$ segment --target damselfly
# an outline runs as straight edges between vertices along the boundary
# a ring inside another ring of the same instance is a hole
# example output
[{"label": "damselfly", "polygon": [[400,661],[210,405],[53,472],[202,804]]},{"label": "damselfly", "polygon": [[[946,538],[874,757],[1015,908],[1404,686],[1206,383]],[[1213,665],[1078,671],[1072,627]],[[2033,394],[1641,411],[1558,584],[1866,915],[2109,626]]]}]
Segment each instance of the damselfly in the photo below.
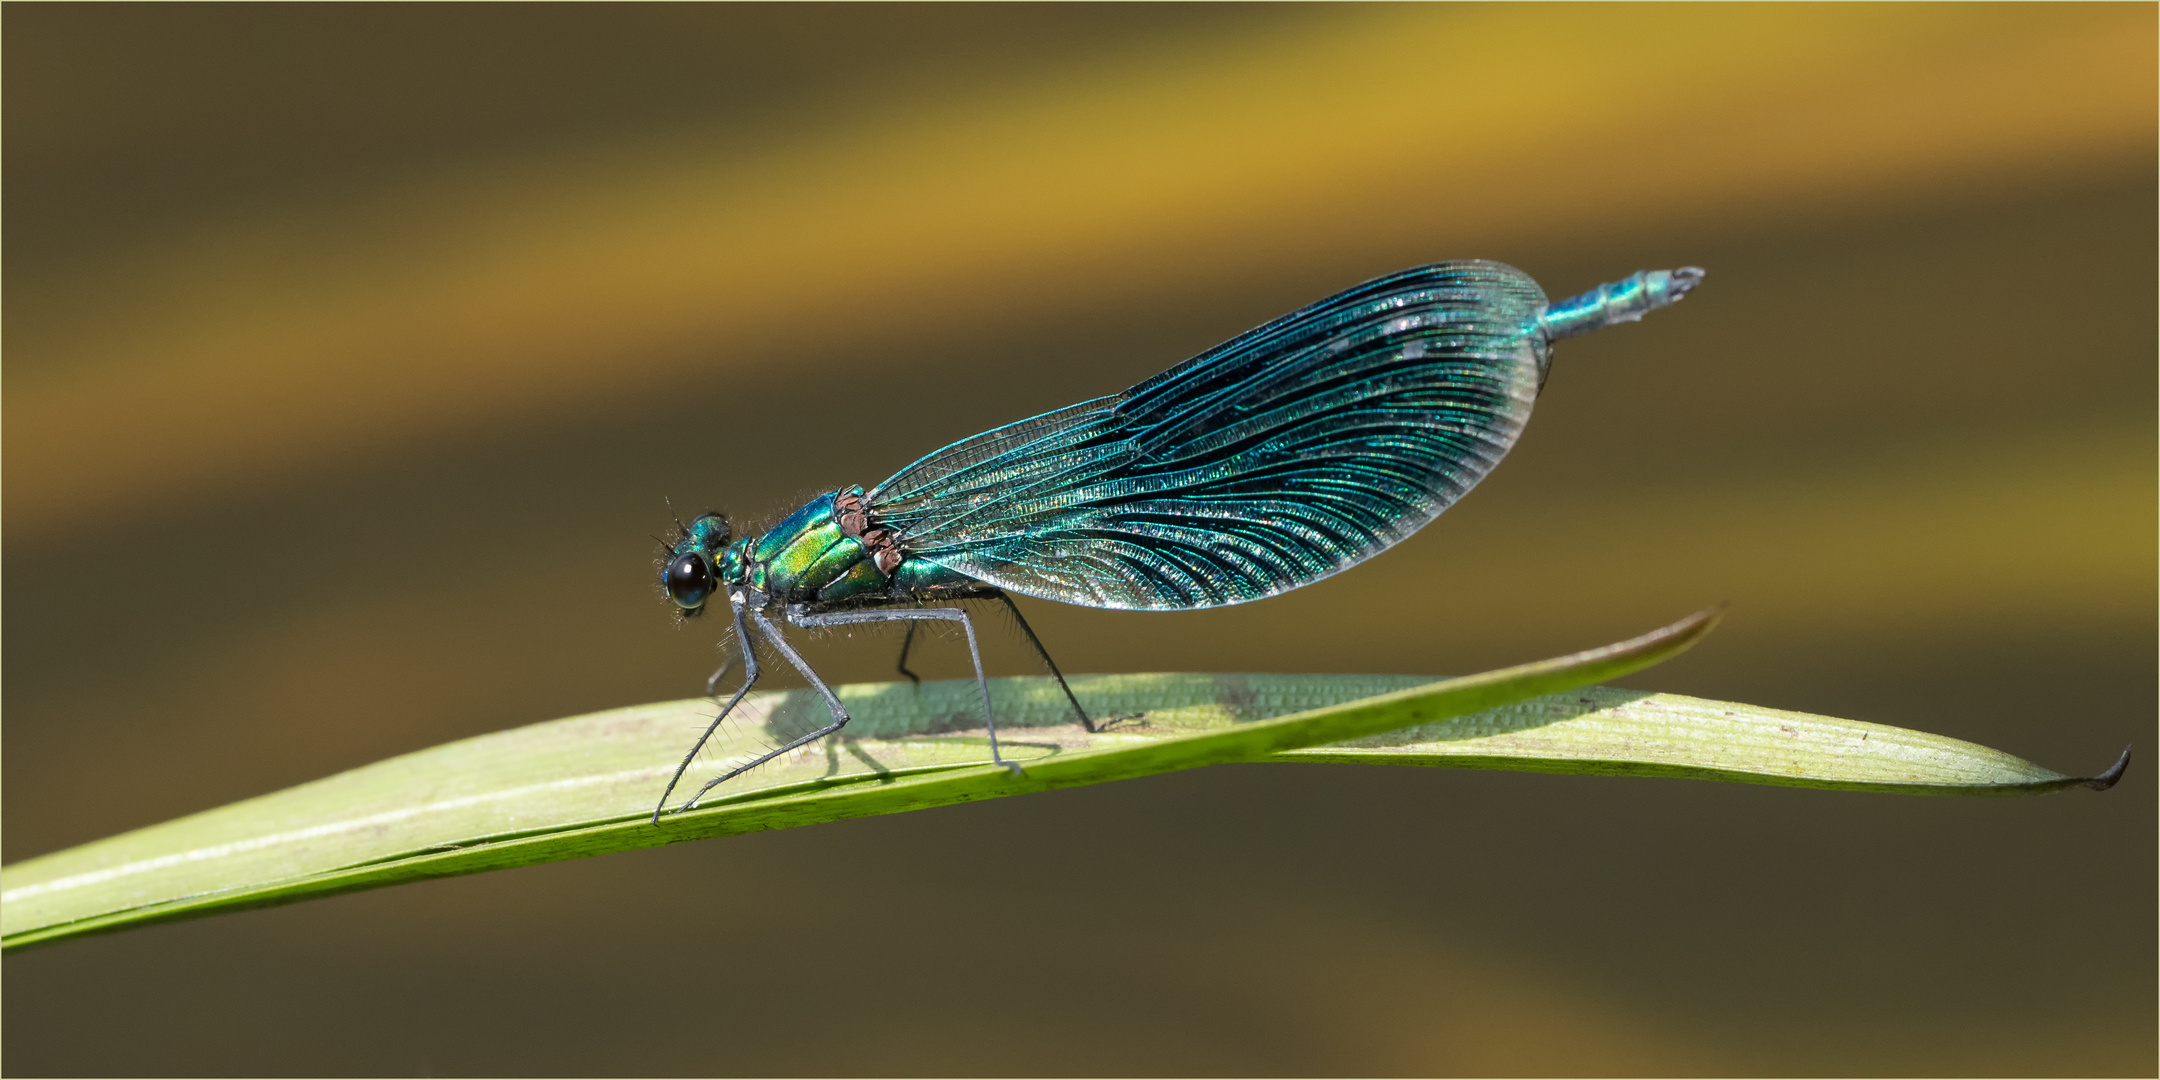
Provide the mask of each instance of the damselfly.
[{"label": "damselfly", "polygon": [[[1499,262],[1464,261],[1430,264],[1369,281],[1240,335],[1132,388],[995,429],[932,452],[868,491],[856,486],[821,495],[759,535],[734,538],[728,518],[709,512],[680,527],[660,570],[663,591],[689,616],[718,595],[727,598],[745,679],[675,771],[655,810],[655,822],[698,751],[760,678],[752,628],[806,678],[828,708],[832,721],[706,782],[682,810],[731,777],[843,729],[850,717],[838,698],[783,635],[773,615],[804,628],[897,621],[942,620],[962,625],[975,666],[992,761],[1019,770],[1002,756],[972,620],[957,600],[1002,600],[1062,687],[1065,681],[1007,593],[1107,609],[1184,610],[1244,603],[1310,584],[1371,558],[1421,528],[1487,476],[1518,438],[1547,375],[1552,342],[1641,316],[1680,299],[1703,278],[1701,268],[1643,272],[1553,305],[1528,274]],[[1065,692],[1083,728],[1097,728],[1066,686]],[[726,665],[706,685],[714,695]]]}]

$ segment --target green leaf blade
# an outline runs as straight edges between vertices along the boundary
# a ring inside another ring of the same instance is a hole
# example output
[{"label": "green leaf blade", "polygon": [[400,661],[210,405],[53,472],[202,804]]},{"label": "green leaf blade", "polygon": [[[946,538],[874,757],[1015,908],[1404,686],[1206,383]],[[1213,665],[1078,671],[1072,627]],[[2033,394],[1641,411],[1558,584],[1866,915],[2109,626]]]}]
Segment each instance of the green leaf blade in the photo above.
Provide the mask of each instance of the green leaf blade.
[{"label": "green leaf blade", "polygon": [[[840,687],[858,738],[809,746],[733,782],[704,807],[650,825],[651,802],[714,706],[707,698],[641,706],[552,721],[436,747],[279,792],[0,869],[0,947],[12,949],[91,933],[441,876],[478,872],[710,837],[994,798],[1231,761],[1358,762],[1715,778],[1826,787],[1966,793],[2047,790],[2084,782],[1972,744],[1876,725],[1665,695],[1582,687],[1645,667],[1686,649],[1716,622],[1708,612],[1627,643],[1452,681],[1400,676],[1133,675],[1076,677],[1073,688],[1097,715],[1145,714],[1092,735],[1073,723],[1061,692],[1046,678],[992,681],[1006,756],[1024,764],[1022,776],[988,764],[974,683],[874,684]],[[808,691],[781,691],[746,698],[739,724],[723,728],[721,758],[745,751],[823,709]]]},{"label": "green leaf blade", "polygon": [[1835,790],[1952,795],[2036,794],[2094,782],[2095,778],[2068,776],[2006,753],[1958,739],[1885,725],[1673,695],[1594,687],[1336,746],[1308,748],[1279,755],[1280,760],[1372,763],[1583,774],[1706,779]]}]

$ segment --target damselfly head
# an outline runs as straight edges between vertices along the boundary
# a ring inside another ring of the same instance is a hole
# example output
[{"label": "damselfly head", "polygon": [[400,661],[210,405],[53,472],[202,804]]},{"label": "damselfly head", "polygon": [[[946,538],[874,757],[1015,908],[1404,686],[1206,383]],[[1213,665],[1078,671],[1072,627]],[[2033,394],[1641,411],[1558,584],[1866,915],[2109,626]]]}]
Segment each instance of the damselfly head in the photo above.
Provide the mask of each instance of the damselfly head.
[{"label": "damselfly head", "polygon": [[724,548],[732,537],[731,523],[725,515],[714,511],[708,511],[698,515],[686,526],[678,520],[674,549],[677,554],[698,549],[713,554]]},{"label": "damselfly head", "polygon": [[700,614],[705,603],[716,590],[718,583],[715,560],[732,538],[731,524],[724,515],[712,511],[697,516],[689,525],[680,525],[676,542],[661,568],[661,586],[669,598],[688,616]]}]

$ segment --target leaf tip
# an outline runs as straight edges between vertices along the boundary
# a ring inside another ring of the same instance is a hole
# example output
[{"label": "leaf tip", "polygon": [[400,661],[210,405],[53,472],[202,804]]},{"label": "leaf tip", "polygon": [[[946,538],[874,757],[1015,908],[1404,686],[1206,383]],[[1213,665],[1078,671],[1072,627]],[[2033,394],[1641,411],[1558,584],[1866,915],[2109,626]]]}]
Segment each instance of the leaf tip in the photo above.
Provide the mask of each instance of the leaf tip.
[{"label": "leaf tip", "polygon": [[2096,791],[2103,791],[2112,787],[2122,778],[2132,757],[2133,744],[2127,746],[2117,761],[2106,771],[2083,781],[2083,786]]},{"label": "leaf tip", "polygon": [[1730,608],[1730,601],[1719,601],[1647,636],[1664,637],[1683,637],[1691,640],[1699,638],[1715,628]]}]

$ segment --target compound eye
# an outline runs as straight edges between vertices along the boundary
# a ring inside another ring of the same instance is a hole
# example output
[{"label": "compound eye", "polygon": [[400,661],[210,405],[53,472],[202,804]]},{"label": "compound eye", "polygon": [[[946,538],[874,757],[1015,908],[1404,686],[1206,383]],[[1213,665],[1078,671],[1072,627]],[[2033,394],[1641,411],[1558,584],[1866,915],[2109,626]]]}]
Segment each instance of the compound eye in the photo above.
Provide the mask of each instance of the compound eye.
[{"label": "compound eye", "polygon": [[668,563],[662,574],[663,585],[670,598],[682,608],[696,609],[702,606],[714,591],[714,579],[710,568],[703,557],[694,553],[679,556]]}]

